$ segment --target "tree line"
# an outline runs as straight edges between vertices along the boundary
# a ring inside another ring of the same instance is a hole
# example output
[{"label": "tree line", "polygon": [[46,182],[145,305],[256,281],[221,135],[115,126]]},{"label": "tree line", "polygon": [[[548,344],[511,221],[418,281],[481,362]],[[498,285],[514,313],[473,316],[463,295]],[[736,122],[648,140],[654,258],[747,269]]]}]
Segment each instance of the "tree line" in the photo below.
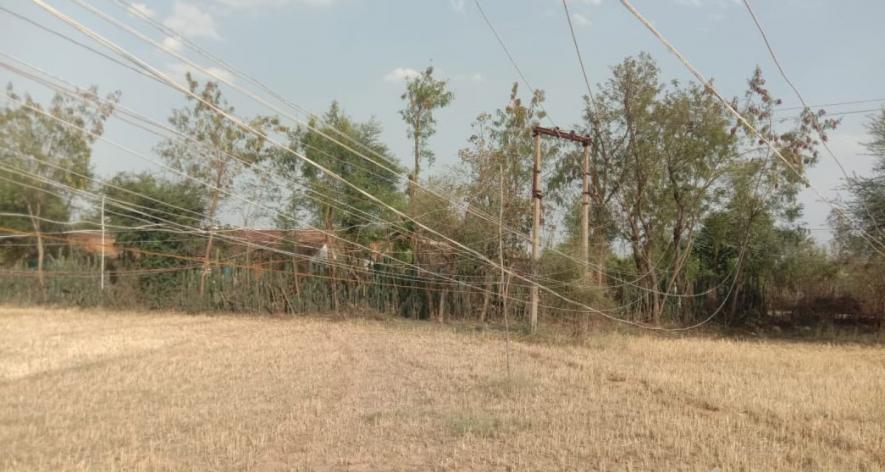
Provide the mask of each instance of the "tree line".
[{"label": "tree line", "polygon": [[[885,111],[870,122],[868,149],[876,161],[874,175],[845,182],[851,199],[831,215],[834,238],[828,248],[817,244],[803,223],[798,197],[806,170],[819,162],[819,148],[839,122],[809,108],[787,121],[774,115],[781,101],[770,93],[759,69],[749,75],[746,92],[730,102],[756,131],[733,118],[715,95],[702,86],[664,80],[654,60],[645,53],[621,61],[584,101],[584,114],[574,128],[590,137],[590,257],[581,260],[582,149],[565,142],[544,141],[543,204],[545,243],[540,261],[535,267],[529,256],[533,129],[546,119],[543,90],[527,94],[515,83],[498,110],[478,115],[453,168],[433,171],[437,112],[458,99],[431,66],[406,82],[400,114],[413,151],[408,164],[400,163],[381,139],[381,123],[356,121],[335,101],[325,113],[295,126],[275,116],[255,116],[238,125],[222,116],[235,112],[216,83],[186,76],[191,96],[165,123],[136,123],[162,137],[153,151],[164,171],[119,174],[104,180],[94,177],[91,154],[110,116],[136,122],[119,104],[120,93],[101,96],[97,89],[58,92],[47,106],[7,88],[8,103],[0,113],[0,234],[0,263],[4,269],[0,290],[9,299],[243,311],[379,310],[409,317],[498,321],[508,313],[519,322],[525,315],[529,279],[550,289],[541,297],[544,322],[584,322],[600,315],[656,325],[692,325],[703,321],[739,325],[794,321],[882,318],[885,282],[880,242],[885,214]],[[107,270],[112,283],[101,293],[94,282],[97,252],[71,242],[69,235],[99,230],[101,216],[117,250]]]}]

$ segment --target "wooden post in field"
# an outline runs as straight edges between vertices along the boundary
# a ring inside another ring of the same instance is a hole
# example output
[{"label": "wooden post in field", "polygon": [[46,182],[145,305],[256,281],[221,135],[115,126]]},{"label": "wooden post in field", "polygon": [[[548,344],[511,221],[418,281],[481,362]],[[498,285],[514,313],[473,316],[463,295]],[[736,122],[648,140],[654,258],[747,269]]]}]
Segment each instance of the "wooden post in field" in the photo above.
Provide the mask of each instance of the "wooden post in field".
[{"label": "wooden post in field", "polygon": [[585,142],[583,146],[582,179],[582,201],[581,224],[581,256],[584,267],[584,282],[586,283],[591,279],[591,275],[589,251],[590,187],[590,179],[589,164],[590,160],[589,143]]},{"label": "wooden post in field", "polygon": [[[537,127],[533,131],[535,143],[535,152],[532,171],[532,238],[531,261],[533,278],[537,281],[538,264],[540,256],[541,193],[540,188],[541,142],[541,134]],[[538,319],[539,297],[539,290],[537,285],[533,284],[530,290],[531,295],[530,316],[530,330],[533,334],[537,331]]]},{"label": "wooden post in field", "polygon": [[[590,235],[589,227],[590,215],[590,149],[589,142],[584,142],[582,150],[582,200],[581,223],[581,259],[584,266],[583,277],[582,283],[588,284],[592,281],[593,273],[591,270],[589,249]],[[589,326],[590,312],[585,312],[578,315],[577,326],[579,334],[583,337]]]},{"label": "wooden post in field", "polygon": [[[596,266],[595,271],[595,280],[598,285],[602,286],[605,282],[605,275],[604,277],[605,267],[606,247],[601,238],[604,236],[596,233],[594,240],[595,244],[594,251],[594,257]],[[601,205],[601,201],[599,193],[599,188],[598,171],[594,161],[594,165],[591,170],[591,182],[592,194],[597,205]]]},{"label": "wooden post in field", "polygon": [[105,197],[102,195],[100,215],[101,223],[101,239],[100,262],[100,289],[103,293],[105,286],[105,268],[106,246],[105,204]]}]

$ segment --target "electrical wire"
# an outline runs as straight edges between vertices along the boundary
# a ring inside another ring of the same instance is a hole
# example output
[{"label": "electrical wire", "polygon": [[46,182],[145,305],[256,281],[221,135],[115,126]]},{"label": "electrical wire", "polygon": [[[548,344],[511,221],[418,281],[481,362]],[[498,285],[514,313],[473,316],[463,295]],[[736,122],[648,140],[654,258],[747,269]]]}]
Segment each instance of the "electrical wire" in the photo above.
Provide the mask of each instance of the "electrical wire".
[{"label": "electrical wire", "polygon": [[748,129],[770,148],[774,155],[778,157],[796,176],[822,200],[827,203],[849,221],[855,224],[856,228],[864,239],[871,244],[872,248],[881,255],[885,256],[885,254],[876,243],[881,247],[882,243],[874,238],[858,225],[855,219],[843,209],[827,198],[811,183],[805,175],[798,170],[794,166],[769,139],[764,136],[725,99],[721,94],[665,37],[627,0],[620,0],[627,10],[631,12],[668,50],[676,56],[705,88],[711,92],[740,123]]},{"label": "electrical wire", "polygon": [[[37,4],[58,18],[70,25],[139,66],[163,79],[171,86],[201,102],[221,117],[227,119],[237,126],[281,148],[327,175],[332,179],[340,181],[379,205],[404,218],[411,220],[419,227],[466,251],[485,263],[495,267],[495,263],[482,254],[444,235],[420,222],[410,218],[402,212],[387,204],[368,192],[352,184],[342,177],[294,150],[282,146],[273,138],[249,125],[230,113],[207,102],[170,79],[164,74],[107,39],[40,0],[35,0]],[[506,269],[511,275],[535,286],[549,294],[566,302],[580,306],[588,310],[610,319],[640,326],[640,324],[630,322],[613,317],[599,310],[570,299],[531,279],[519,273]],[[664,330],[659,327],[648,327],[644,328]]]},{"label": "electrical wire", "polygon": [[[745,7],[756,26],[771,57],[781,76],[793,91],[805,110],[810,110],[810,108],[802,95],[792,81],[787,75],[776,54],[761,23],[754,11],[749,0],[742,0]],[[811,123],[821,138],[821,143],[829,155],[839,168],[846,182],[850,182],[851,178],[841,161],[832,150],[827,143],[825,134],[819,122],[817,115],[810,114]],[[864,207],[865,211],[877,227],[879,227],[875,217],[862,199],[860,203]]]},{"label": "electrical wire", "polygon": [[[116,20],[110,19],[111,22],[118,25],[123,29],[143,39],[169,53],[187,62],[197,68],[210,75],[217,75],[210,70],[204,69],[175,53],[168,50],[165,46],[159,45],[155,42],[132,30],[128,26],[120,25]],[[108,17],[102,13],[97,11],[92,7],[79,1],[75,0],[76,3],[93,12],[107,19]],[[704,295],[702,294],[682,294],[678,295],[658,293],[668,297],[675,296],[688,298],[689,297],[694,297]],[[468,207],[468,212],[476,214],[485,220],[495,222],[486,215],[477,214],[473,208]],[[611,285],[608,287],[616,287],[624,284],[631,285],[631,281],[626,281],[610,275],[610,277],[623,283],[618,285]],[[577,261],[577,259],[572,256],[552,248],[551,250],[558,254]],[[523,239],[528,239],[530,236],[519,233],[514,230],[507,228],[509,232],[512,232]],[[159,77],[153,77],[154,79],[167,84],[168,78],[162,79]],[[654,291],[653,289],[649,289],[645,287],[634,285],[635,287],[644,290],[649,290]],[[226,78],[222,77],[215,77],[224,82]],[[368,158],[369,161],[377,164],[377,162]],[[343,144],[335,140],[335,142],[343,146]],[[269,106],[270,105],[263,101],[261,102]],[[236,87],[234,84],[227,83],[230,85]],[[323,135],[328,139],[332,139],[327,136]],[[445,199],[445,197],[438,196],[443,199]],[[346,136],[346,137],[352,140],[353,139]],[[351,148],[350,151],[355,152]],[[243,92],[245,93],[250,94],[247,92]],[[427,191],[426,187],[424,190]]]}]

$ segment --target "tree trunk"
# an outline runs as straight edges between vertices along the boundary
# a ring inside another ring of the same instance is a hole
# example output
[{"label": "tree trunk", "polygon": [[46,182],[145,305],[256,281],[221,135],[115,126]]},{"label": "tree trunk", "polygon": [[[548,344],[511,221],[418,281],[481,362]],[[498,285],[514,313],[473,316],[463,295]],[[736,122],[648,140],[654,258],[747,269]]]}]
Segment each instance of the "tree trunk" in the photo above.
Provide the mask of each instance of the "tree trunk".
[{"label": "tree trunk", "polygon": [[490,299],[492,283],[486,275],[485,290],[483,296],[483,301],[481,310],[479,318],[480,323],[485,323],[489,305]]},{"label": "tree trunk", "polygon": [[415,199],[417,191],[417,185],[419,180],[420,168],[420,144],[418,136],[419,128],[416,123],[415,129],[414,150],[414,169],[412,175],[412,181],[410,187],[410,206],[411,216],[415,217]]},{"label": "tree trunk", "polygon": [[664,306],[659,290],[660,281],[651,256],[652,252],[647,246],[643,249],[642,266],[647,275],[645,279],[647,291],[651,299],[651,312],[653,324],[658,325],[660,324]]},{"label": "tree trunk", "polygon": [[292,259],[294,279],[294,287],[296,296],[300,296],[300,294],[299,267],[298,262],[295,256],[293,254]]},{"label": "tree trunk", "polygon": [[325,237],[327,249],[327,263],[330,269],[332,298],[334,313],[339,314],[339,304],[337,279],[336,262],[334,253],[332,247],[332,241],[331,234],[333,230],[333,225],[331,217],[331,210],[327,208],[325,212],[324,223],[326,233]]},{"label": "tree trunk", "polygon": [[213,221],[219,205],[221,196],[220,193],[221,184],[225,174],[225,166],[222,165],[217,172],[215,182],[215,188],[213,192],[211,203],[207,215],[210,226],[208,238],[204,256],[204,260],[199,287],[199,293],[200,297],[204,297],[206,280],[211,270],[211,252],[213,247],[214,237],[214,233],[211,227]]},{"label": "tree trunk", "polygon": [[663,309],[663,304],[658,289],[658,277],[656,272],[652,269],[649,276],[650,282],[650,294],[652,298],[652,306],[653,322],[655,325],[659,325],[661,320]]},{"label": "tree trunk", "polygon": [[608,252],[606,243],[602,236],[598,235],[594,242],[595,245],[597,270],[596,273],[597,282],[600,286],[604,286],[607,282],[605,275],[606,267],[606,263]]},{"label": "tree trunk", "polygon": [[204,258],[201,276],[199,286],[199,294],[202,298],[205,293],[206,280],[211,270],[211,254],[213,247],[214,233],[210,227],[207,243],[204,254]]},{"label": "tree trunk", "polygon": [[440,293],[438,312],[438,319],[441,324],[445,321],[446,297],[447,291],[443,288]]}]

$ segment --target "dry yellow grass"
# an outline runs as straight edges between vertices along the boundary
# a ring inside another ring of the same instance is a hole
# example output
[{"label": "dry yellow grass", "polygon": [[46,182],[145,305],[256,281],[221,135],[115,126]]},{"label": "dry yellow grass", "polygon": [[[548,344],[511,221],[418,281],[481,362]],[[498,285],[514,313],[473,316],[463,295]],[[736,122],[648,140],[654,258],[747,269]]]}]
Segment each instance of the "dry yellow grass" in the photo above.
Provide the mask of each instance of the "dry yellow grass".
[{"label": "dry yellow grass", "polygon": [[498,335],[458,332],[430,324],[360,321],[335,322],[306,318],[292,320],[9,308],[0,308],[0,469],[10,470],[674,470],[885,470],[885,348],[733,341],[689,338],[675,339],[609,334],[592,337],[584,347],[513,343],[514,374],[509,381],[504,370],[504,344]]}]

